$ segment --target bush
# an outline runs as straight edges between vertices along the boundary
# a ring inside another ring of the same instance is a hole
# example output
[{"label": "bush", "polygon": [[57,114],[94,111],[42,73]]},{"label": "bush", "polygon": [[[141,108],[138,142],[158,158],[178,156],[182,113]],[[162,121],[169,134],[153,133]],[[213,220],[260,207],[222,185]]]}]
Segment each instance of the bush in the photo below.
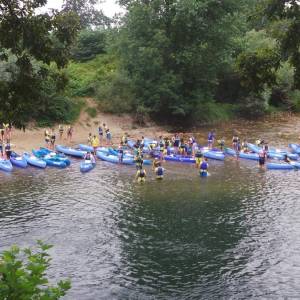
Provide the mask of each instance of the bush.
[{"label": "bush", "polygon": [[267,106],[266,101],[262,95],[253,93],[250,93],[249,95],[243,98],[239,106],[237,111],[242,117],[249,118],[253,118],[260,117],[264,115],[267,109]]},{"label": "bush", "polygon": [[95,118],[97,115],[97,109],[93,107],[89,107],[85,109],[85,112],[90,116],[88,117]]},{"label": "bush", "polygon": [[86,30],[82,30],[78,36],[76,45],[73,48],[71,52],[72,52],[72,58],[76,61],[83,62],[94,59],[98,54],[101,54],[105,52],[106,40],[106,33],[102,30],[93,30],[90,29]]},{"label": "bush", "polygon": [[70,281],[59,281],[57,286],[51,286],[46,276],[46,272],[50,265],[51,259],[47,252],[52,246],[45,244],[38,240],[38,248],[35,252],[31,248],[21,249],[16,246],[11,247],[11,249],[3,252],[0,257],[0,291],[1,299],[40,299],[55,300],[64,296],[71,286]]}]

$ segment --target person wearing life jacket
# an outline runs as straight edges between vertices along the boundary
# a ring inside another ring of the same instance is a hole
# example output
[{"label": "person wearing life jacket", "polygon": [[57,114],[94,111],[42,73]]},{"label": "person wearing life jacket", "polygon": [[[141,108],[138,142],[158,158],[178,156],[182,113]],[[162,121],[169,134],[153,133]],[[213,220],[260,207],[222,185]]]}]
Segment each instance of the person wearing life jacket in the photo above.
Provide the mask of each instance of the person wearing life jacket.
[{"label": "person wearing life jacket", "polygon": [[200,148],[198,147],[196,150],[195,155],[196,167],[199,168],[203,158],[203,154]]},{"label": "person wearing life jacket", "polygon": [[156,157],[153,162],[152,165],[153,170],[154,170],[161,165],[161,163],[157,157]]},{"label": "person wearing life jacket", "polygon": [[0,124],[0,128],[1,140],[4,141],[5,129],[3,124]]},{"label": "person wearing life jacket", "polygon": [[100,146],[100,142],[98,137],[95,135],[94,135],[92,139],[92,144],[91,142],[94,151],[94,155],[96,155],[97,148]]},{"label": "person wearing life jacket", "polygon": [[225,145],[225,141],[224,136],[222,139],[218,140],[218,144],[222,152],[224,149]]},{"label": "person wearing life jacket", "polygon": [[50,137],[50,133],[49,130],[46,129],[44,133],[45,141],[46,144],[46,148],[49,148],[50,144],[50,139],[51,141]]},{"label": "person wearing life jacket", "polygon": [[208,171],[208,168],[209,166],[206,158],[204,158],[201,163],[200,166],[200,176],[206,176]]},{"label": "person wearing life jacket", "polygon": [[164,169],[161,165],[160,163],[158,166],[158,167],[155,168],[156,179],[160,180],[163,179],[164,175]]},{"label": "person wearing life jacket", "polygon": [[87,152],[84,157],[85,160],[90,161],[91,161],[92,164],[95,164],[96,163],[94,155],[90,152]]},{"label": "person wearing life jacket", "polygon": [[248,145],[247,141],[245,139],[242,144],[242,150],[244,153],[248,153],[249,152]]},{"label": "person wearing life jacket", "polygon": [[92,133],[89,133],[87,141],[88,141],[88,145],[90,145],[91,147],[93,140],[93,138]]},{"label": "person wearing life jacket", "polygon": [[165,147],[165,143],[161,135],[159,138],[160,139],[159,142],[159,154],[160,152],[159,156],[160,160],[163,160],[164,159]]},{"label": "person wearing life jacket", "polygon": [[146,173],[145,169],[143,169],[142,167],[138,169],[136,175],[136,180],[141,183],[141,182],[145,182],[146,180]]},{"label": "person wearing life jacket", "polygon": [[137,155],[135,158],[136,168],[138,170],[143,168],[143,163],[144,163],[143,159],[141,155]]},{"label": "person wearing life jacket", "polygon": [[213,131],[210,131],[208,134],[208,147],[211,148],[213,147],[213,143],[214,141],[215,135]]},{"label": "person wearing life jacket", "polygon": [[259,166],[262,167],[264,166],[266,161],[267,155],[266,151],[263,149],[261,149],[258,154],[259,156]]},{"label": "person wearing life jacket", "polygon": [[232,145],[234,150],[237,151],[237,145],[239,141],[239,137],[235,135],[234,135],[232,139]]},{"label": "person wearing life jacket", "polygon": [[174,139],[173,137],[174,149],[175,154],[178,154],[178,152],[180,145],[180,138],[178,134],[175,134]]},{"label": "person wearing life jacket", "polygon": [[118,149],[118,153],[119,163],[123,163],[124,154],[124,150],[122,144],[123,143],[121,143]]},{"label": "person wearing life jacket", "polygon": [[6,158],[9,160],[11,156],[12,151],[10,142],[8,139],[5,146],[5,150]]}]

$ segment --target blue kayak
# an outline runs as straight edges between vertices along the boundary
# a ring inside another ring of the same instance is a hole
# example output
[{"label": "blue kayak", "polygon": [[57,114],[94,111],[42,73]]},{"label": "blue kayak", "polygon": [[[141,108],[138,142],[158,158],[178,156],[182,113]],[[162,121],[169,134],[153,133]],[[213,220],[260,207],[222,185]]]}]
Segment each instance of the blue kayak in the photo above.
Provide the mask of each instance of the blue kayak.
[{"label": "blue kayak", "polygon": [[4,159],[1,158],[0,161],[0,170],[7,172],[11,172],[13,169],[13,168],[12,164],[10,160]]},{"label": "blue kayak", "polygon": [[[259,159],[259,157],[257,153],[253,153],[239,152],[239,158],[241,158],[250,160],[254,160],[258,161]],[[236,156],[237,155],[235,150],[234,150],[230,148],[225,148],[225,153],[232,156]]]},{"label": "blue kayak", "polygon": [[[299,156],[296,154],[292,153],[282,150],[278,149],[270,148],[267,154],[268,157],[274,159],[281,160],[285,159],[284,158],[286,154],[288,158],[294,160],[298,160]],[[247,147],[252,151],[256,153],[259,153],[262,149],[262,148],[250,143],[247,143]]]},{"label": "blue kayak", "polygon": [[82,173],[86,173],[90,171],[95,168],[96,164],[97,163],[92,163],[92,161],[90,160],[85,160],[81,162],[80,165],[80,170]]},{"label": "blue kayak", "polygon": [[297,167],[291,164],[285,163],[267,163],[267,169],[278,170],[292,170],[296,168]]},{"label": "blue kayak", "polygon": [[196,162],[195,158],[186,156],[174,155],[166,155],[165,157],[164,155],[164,160],[169,161],[185,163],[194,163]]},{"label": "blue kayak", "polygon": [[219,160],[223,161],[225,158],[225,156],[223,152],[219,151],[207,150],[209,151],[204,151],[203,154],[204,157],[207,158],[215,160]]},{"label": "blue kayak", "polygon": [[300,155],[300,145],[296,144],[289,144],[290,149],[291,147],[292,152]]},{"label": "blue kayak", "polygon": [[40,159],[33,155],[27,154],[29,153],[24,153],[24,157],[29,165],[40,168],[46,168],[46,162]]},{"label": "blue kayak", "polygon": [[[97,151],[97,157],[102,160],[113,163],[115,163],[119,164],[119,157],[115,155],[107,154],[100,151]],[[125,155],[121,164],[130,165],[134,165],[135,163],[135,161],[133,157],[127,157]],[[149,160],[144,160],[144,164],[147,165],[151,165],[151,161]]]},{"label": "blue kayak", "polygon": [[50,150],[46,148],[42,148],[39,150],[32,150],[33,154],[37,157],[45,161],[48,166],[51,166],[60,168],[64,168],[70,165],[71,162],[70,161],[68,158],[61,154],[57,154],[57,153]]},{"label": "blue kayak", "polygon": [[25,168],[29,165],[28,164],[25,158],[23,158],[25,157],[17,154],[18,153],[12,152],[10,159],[10,160],[12,164],[12,165],[16,166],[20,168]]},{"label": "blue kayak", "polygon": [[84,158],[85,154],[86,156],[87,151],[84,151],[79,149],[75,149],[70,147],[66,147],[61,145],[57,145],[56,148],[57,151],[65,154],[71,156],[80,158]]}]

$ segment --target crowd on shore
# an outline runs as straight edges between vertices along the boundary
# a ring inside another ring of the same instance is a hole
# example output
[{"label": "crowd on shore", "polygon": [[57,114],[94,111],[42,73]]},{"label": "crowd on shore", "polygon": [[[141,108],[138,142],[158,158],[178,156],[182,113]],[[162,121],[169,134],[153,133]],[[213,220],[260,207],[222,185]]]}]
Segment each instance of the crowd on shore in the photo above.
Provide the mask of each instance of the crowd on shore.
[{"label": "crowd on shore", "polygon": [[[124,157],[133,151],[133,155],[137,170],[136,177],[137,181],[145,181],[147,175],[144,166],[144,158],[145,152],[150,156],[154,158],[152,167],[157,179],[163,179],[165,170],[163,166],[166,155],[172,155],[182,157],[189,157],[194,158],[196,167],[198,169],[201,176],[207,176],[209,166],[207,160],[203,154],[203,149],[219,151],[223,152],[226,148],[224,136],[217,140],[215,131],[210,131],[207,136],[207,143],[205,147],[201,146],[193,135],[188,136],[179,132],[169,136],[158,136],[153,140],[145,139],[142,135],[140,139],[133,140],[129,138],[128,133],[124,133],[118,143],[113,143],[112,138],[112,134],[106,123],[99,123],[96,133],[89,132],[86,143],[94,150],[87,153],[85,159],[96,163],[96,152],[99,147],[113,148],[117,153],[120,165],[122,164]],[[45,145],[48,149],[55,151],[57,139],[62,143],[65,141],[69,143],[73,142],[74,128],[72,125],[65,126],[60,124],[56,130],[53,128],[45,129],[44,133]],[[12,146],[11,142],[12,134],[12,127],[10,123],[0,125],[0,152],[2,158],[9,159],[12,152]],[[241,140],[236,132],[233,135],[230,145],[235,152],[237,160],[241,152],[246,153],[252,153],[251,149],[249,149],[247,140]],[[258,158],[259,166],[264,168],[268,155],[269,147],[267,141],[261,139],[257,139],[255,144],[259,147]],[[290,163],[289,159],[286,155],[284,161]],[[128,147],[130,141],[130,152]]]}]

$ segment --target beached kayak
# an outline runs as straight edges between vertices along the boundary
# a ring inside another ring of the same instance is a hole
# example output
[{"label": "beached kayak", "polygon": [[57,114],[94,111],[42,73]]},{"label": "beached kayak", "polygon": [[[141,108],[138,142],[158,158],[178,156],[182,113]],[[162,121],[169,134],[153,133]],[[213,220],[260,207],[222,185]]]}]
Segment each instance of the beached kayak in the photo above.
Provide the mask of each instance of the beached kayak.
[{"label": "beached kayak", "polygon": [[25,168],[29,165],[28,164],[25,158],[23,158],[25,157],[17,154],[18,153],[12,152],[10,159],[11,163],[15,166],[19,167],[20,168]]},{"label": "beached kayak", "polygon": [[[258,162],[259,158],[259,157],[257,153],[253,153],[239,152],[239,158],[251,160],[257,160]],[[236,151],[230,148],[225,148],[225,153],[232,156],[236,156]]]},{"label": "beached kayak", "polygon": [[28,154],[29,153],[24,153],[24,157],[29,165],[40,168],[46,168],[46,162],[41,159],[37,158],[36,156]]},{"label": "beached kayak", "polygon": [[186,156],[174,155],[166,155],[165,157],[164,155],[164,160],[169,161],[185,163],[194,163],[196,162],[195,158]]},{"label": "beached kayak", "polygon": [[296,144],[289,144],[289,148],[291,148],[292,152],[297,154],[300,155],[300,145]]},{"label": "beached kayak", "polygon": [[0,161],[0,170],[7,172],[11,172],[13,169],[13,168],[12,164],[10,160],[4,159],[1,158]]},{"label": "beached kayak", "polygon": [[47,163],[48,166],[58,167],[60,168],[64,168],[68,166],[70,166],[71,163],[69,159],[63,154],[59,154],[50,150],[46,148],[40,148],[40,150],[32,150],[32,153],[37,157],[43,160]]},{"label": "beached kayak", "polygon": [[67,155],[80,158],[84,158],[85,154],[86,156],[87,151],[84,151],[79,149],[75,149],[70,147],[66,147],[61,145],[57,145],[56,148],[56,150]]},{"label": "beached kayak", "polygon": [[85,160],[81,162],[80,165],[80,170],[82,173],[86,173],[90,171],[95,168],[96,164],[97,163],[92,163],[92,161],[90,160]]}]

